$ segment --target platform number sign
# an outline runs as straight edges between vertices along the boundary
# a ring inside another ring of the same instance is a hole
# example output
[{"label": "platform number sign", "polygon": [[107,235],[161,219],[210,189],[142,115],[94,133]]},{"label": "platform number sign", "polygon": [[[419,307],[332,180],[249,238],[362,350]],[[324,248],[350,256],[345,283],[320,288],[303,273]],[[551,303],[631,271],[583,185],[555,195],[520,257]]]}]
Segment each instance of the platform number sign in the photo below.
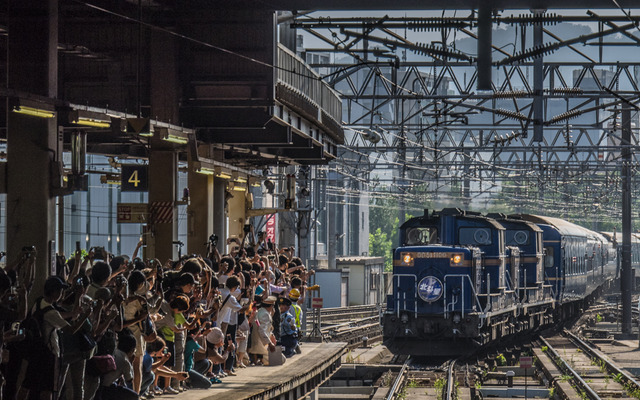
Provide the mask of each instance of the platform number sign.
[{"label": "platform number sign", "polygon": [[140,192],[148,190],[148,165],[142,165],[132,164],[124,165],[121,166],[121,191],[126,192]]}]

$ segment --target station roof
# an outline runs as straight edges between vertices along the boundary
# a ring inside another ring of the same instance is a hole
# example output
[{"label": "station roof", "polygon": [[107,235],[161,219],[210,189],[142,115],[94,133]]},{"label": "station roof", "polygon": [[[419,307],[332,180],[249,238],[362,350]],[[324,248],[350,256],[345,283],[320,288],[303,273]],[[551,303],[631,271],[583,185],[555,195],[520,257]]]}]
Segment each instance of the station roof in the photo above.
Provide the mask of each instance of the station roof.
[{"label": "station roof", "polygon": [[[496,10],[507,9],[583,9],[590,8],[603,9],[618,8],[611,0],[586,0],[582,1],[568,0],[396,0],[392,1],[386,0],[272,0],[263,4],[276,10],[450,10],[457,9],[464,10],[477,9],[482,6],[488,6]],[[628,8],[638,5],[630,0],[617,0],[622,8]]]}]

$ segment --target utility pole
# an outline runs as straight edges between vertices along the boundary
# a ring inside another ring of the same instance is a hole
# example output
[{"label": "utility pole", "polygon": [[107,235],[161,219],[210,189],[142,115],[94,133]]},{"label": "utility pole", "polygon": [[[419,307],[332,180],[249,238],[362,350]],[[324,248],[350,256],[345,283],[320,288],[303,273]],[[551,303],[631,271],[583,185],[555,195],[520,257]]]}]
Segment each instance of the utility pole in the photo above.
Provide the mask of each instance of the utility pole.
[{"label": "utility pole", "polygon": [[632,328],[631,291],[632,284],[631,279],[632,275],[631,262],[631,230],[632,224],[631,199],[631,110],[628,106],[624,106],[622,110],[622,140],[621,144],[622,148],[622,237],[622,264],[620,281],[621,283],[622,307],[622,321],[621,325],[623,334],[631,334]]}]

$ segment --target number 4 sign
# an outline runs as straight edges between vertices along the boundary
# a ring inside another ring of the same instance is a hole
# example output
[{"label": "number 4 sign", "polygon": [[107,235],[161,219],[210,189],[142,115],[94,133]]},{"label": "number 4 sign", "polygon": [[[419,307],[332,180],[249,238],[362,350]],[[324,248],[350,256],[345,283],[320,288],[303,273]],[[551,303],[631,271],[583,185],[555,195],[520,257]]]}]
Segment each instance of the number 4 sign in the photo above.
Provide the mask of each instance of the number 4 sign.
[{"label": "number 4 sign", "polygon": [[121,191],[136,192],[148,191],[148,165],[128,164],[123,164],[121,167]]}]

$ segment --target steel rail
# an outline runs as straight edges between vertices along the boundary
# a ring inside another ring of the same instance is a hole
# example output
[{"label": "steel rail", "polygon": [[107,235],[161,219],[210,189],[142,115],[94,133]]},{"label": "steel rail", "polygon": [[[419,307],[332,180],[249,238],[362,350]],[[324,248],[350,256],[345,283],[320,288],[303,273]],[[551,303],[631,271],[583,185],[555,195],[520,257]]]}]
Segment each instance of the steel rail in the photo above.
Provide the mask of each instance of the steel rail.
[{"label": "steel rail", "polygon": [[398,373],[393,383],[384,399],[387,400],[392,400],[396,398],[396,396],[403,386],[404,380],[411,358],[410,356],[409,356]]},{"label": "steel rail", "polygon": [[455,388],[455,381],[454,370],[457,359],[453,359],[450,363],[447,369],[447,382],[443,390],[446,393],[443,393],[443,398],[446,400],[453,400],[457,399],[457,394]]},{"label": "steel rail", "polygon": [[565,329],[564,332],[578,347],[591,356],[603,361],[607,369],[618,376],[622,377],[626,384],[623,384],[626,390],[628,384],[633,385],[636,389],[640,389],[640,383],[626,371],[620,368],[616,365],[605,355],[587,343],[571,332]]},{"label": "steel rail", "polygon": [[550,344],[545,338],[541,337],[540,336],[540,340],[547,346],[548,350],[553,356],[553,362],[557,364],[559,368],[565,372],[569,373],[576,382],[591,400],[602,400],[601,398],[563,358],[560,355]]}]

